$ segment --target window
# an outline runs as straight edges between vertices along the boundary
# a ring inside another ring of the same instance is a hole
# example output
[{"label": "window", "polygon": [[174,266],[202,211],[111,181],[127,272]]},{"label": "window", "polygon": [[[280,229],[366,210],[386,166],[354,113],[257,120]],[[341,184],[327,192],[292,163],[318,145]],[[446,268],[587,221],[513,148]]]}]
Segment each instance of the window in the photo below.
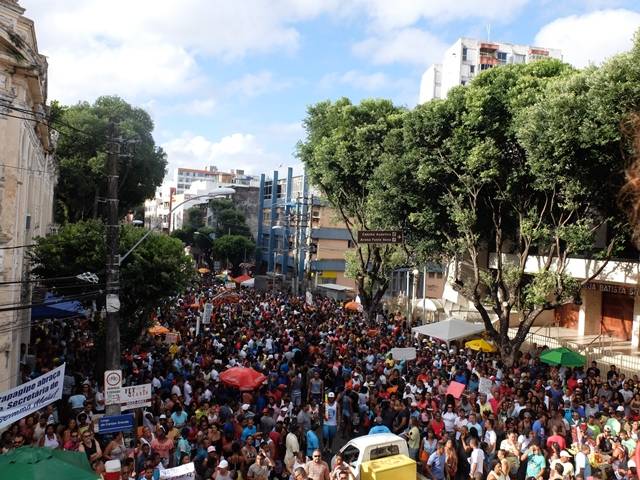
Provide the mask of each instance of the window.
[{"label": "window", "polygon": [[461,80],[461,85],[464,85],[462,86],[466,85],[466,80]]},{"label": "window", "polygon": [[438,272],[436,275],[436,276],[438,279],[442,279],[443,278],[443,274],[442,272]]},{"label": "window", "polygon": [[389,444],[391,445],[387,445],[372,449],[370,455],[370,460],[374,460],[391,456],[397,455],[400,453],[398,445],[394,444]]},{"label": "window", "polygon": [[481,64],[480,66],[480,70],[483,71],[490,69],[493,66],[489,64]]},{"label": "window", "polygon": [[354,244],[353,240],[348,240],[347,243],[347,247],[348,249],[355,248],[355,242]]},{"label": "window", "polygon": [[468,51],[467,47],[463,47],[462,50],[462,61],[467,61],[468,59]]},{"label": "window", "polygon": [[475,65],[470,65],[470,69],[469,71],[472,76],[475,72]]},{"label": "window", "polygon": [[525,59],[526,59],[525,55],[521,54],[515,54],[512,56],[512,60],[514,64],[521,64],[525,63]]},{"label": "window", "polygon": [[506,63],[507,61],[507,53],[498,51],[497,54],[497,58],[500,63]]},{"label": "window", "polygon": [[428,277],[431,278],[435,278],[435,273],[433,272],[428,272]]},{"label": "window", "polygon": [[348,464],[353,466],[358,459],[359,455],[359,449],[354,446],[350,445],[345,448],[341,453],[344,461]]}]

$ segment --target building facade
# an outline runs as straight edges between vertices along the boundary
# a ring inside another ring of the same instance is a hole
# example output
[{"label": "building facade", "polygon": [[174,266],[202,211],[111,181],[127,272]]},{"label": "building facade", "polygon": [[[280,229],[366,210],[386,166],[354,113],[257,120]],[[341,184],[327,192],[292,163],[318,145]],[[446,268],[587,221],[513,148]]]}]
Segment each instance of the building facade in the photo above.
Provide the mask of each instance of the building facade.
[{"label": "building facade", "polygon": [[456,86],[468,84],[479,72],[502,65],[527,63],[541,59],[548,58],[562,59],[561,50],[500,42],[491,42],[467,38],[460,38],[446,51],[441,63],[431,65],[424,73],[421,80],[419,103],[424,103],[433,99],[445,98],[450,90]]},{"label": "building facade", "polygon": [[229,172],[220,172],[216,166],[209,166],[205,170],[180,167],[176,169],[173,183],[177,194],[183,193],[188,190],[191,184],[198,181],[206,181],[221,184],[233,184],[258,187],[258,177],[246,174],[244,170],[235,170],[233,169]]},{"label": "building facade", "polygon": [[269,178],[265,173],[261,175],[259,195],[258,216],[257,256],[259,273],[282,275],[285,283],[295,291],[302,284],[311,289],[324,284],[340,285],[351,289],[355,287],[354,280],[345,276],[345,252],[353,247],[348,231],[337,219],[335,213],[314,189],[310,185],[304,171],[294,172],[294,168],[288,168],[283,172],[275,170]]},{"label": "building facade", "polygon": [[30,283],[25,283],[29,276],[29,266],[24,247],[31,244],[34,238],[48,234],[53,228],[53,197],[57,176],[57,170],[53,154],[55,142],[47,125],[37,120],[44,119],[47,111],[47,59],[38,52],[34,23],[23,15],[24,11],[15,0],[0,0],[0,281],[13,283],[0,285],[0,304],[4,306],[0,314],[0,392],[16,385],[20,379],[19,370],[21,351],[26,352],[29,343],[30,323],[30,309],[10,310],[13,306],[31,305]]}]

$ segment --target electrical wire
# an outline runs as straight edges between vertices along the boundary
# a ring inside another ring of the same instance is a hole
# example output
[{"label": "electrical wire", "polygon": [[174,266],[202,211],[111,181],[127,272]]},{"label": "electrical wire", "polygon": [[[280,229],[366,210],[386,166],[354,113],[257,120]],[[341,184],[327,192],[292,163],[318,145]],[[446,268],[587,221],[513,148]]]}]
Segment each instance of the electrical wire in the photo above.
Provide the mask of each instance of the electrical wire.
[{"label": "electrical wire", "polygon": [[[21,245],[4,247],[0,247],[0,250],[19,249],[20,248],[30,248],[35,246],[38,244],[31,244],[27,245]],[[3,165],[1,164],[0,164],[1,167]],[[1,285],[1,281],[0,283]]]},{"label": "electrical wire", "polygon": [[[77,279],[77,274],[72,276],[55,277],[43,278],[36,278],[28,280],[12,281],[0,282],[0,285],[26,283],[46,282],[73,279]],[[101,271],[97,273],[102,273]]]},{"label": "electrical wire", "polygon": [[[104,292],[104,290],[98,290],[94,291],[91,291],[84,294],[80,294],[76,296],[57,299],[55,301],[38,303],[30,304],[24,304],[26,305],[11,303],[13,304],[0,304],[0,312],[19,310],[28,309],[36,307],[46,306],[58,304],[77,300],[81,300],[92,297],[98,296]],[[9,305],[14,305],[10,308]]]},{"label": "electrical wire", "polygon": [[10,168],[27,171],[35,173],[52,173],[53,171],[38,170],[26,167],[21,167],[5,164],[0,164],[0,167]]}]

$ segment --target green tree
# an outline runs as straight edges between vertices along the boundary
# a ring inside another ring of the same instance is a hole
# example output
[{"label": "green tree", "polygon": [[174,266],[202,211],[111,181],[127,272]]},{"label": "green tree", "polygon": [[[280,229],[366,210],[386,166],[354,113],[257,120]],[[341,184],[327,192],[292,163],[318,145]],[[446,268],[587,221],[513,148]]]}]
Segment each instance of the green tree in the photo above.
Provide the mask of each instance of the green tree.
[{"label": "green tree", "polygon": [[183,223],[183,229],[190,230],[197,230],[205,225],[205,216],[206,212],[200,207],[196,206],[190,208],[186,210],[185,214],[185,219]]},{"label": "green tree", "polygon": [[[120,280],[121,314],[121,327],[123,343],[132,344],[150,320],[150,315],[162,302],[184,290],[192,281],[194,270],[190,257],[184,254],[182,242],[160,233],[151,233],[122,264]],[[104,305],[105,254],[105,226],[100,220],[90,220],[64,225],[57,234],[39,238],[30,253],[34,266],[32,272],[36,277],[44,279],[50,278],[71,277],[86,272],[97,273],[101,281],[98,285],[90,284],[73,279],[64,281],[43,281],[51,290],[65,296],[78,297],[88,304],[94,297],[98,306]],[[122,225],[120,232],[120,255],[124,254],[147,232],[143,229]]]},{"label": "green tree", "polygon": [[218,237],[225,235],[239,235],[251,238],[251,232],[246,222],[246,218],[242,212],[234,206],[232,199],[214,199],[209,202],[209,206],[212,211],[212,217],[216,235]]},{"label": "green tree", "polygon": [[160,185],[164,177],[166,164],[166,154],[155,144],[152,134],[154,126],[150,116],[143,109],[134,107],[118,97],[99,97],[93,104],[84,102],[68,107],[56,106],[54,110],[56,126],[61,132],[56,155],[59,162],[60,174],[56,192],[56,204],[55,215],[58,222],[63,223],[99,217],[101,200],[105,196],[106,184],[105,166],[107,147],[107,128],[110,121],[114,121],[119,125],[121,137],[126,140],[131,140],[130,155],[120,158],[120,211],[123,215],[153,195],[156,187]]},{"label": "green tree", "polygon": [[[507,66],[491,70],[477,77],[469,86],[453,90],[446,100],[431,102],[410,113],[405,122],[406,155],[398,168],[402,173],[419,168],[415,182],[407,184],[409,192],[416,188],[431,193],[431,198],[418,200],[409,216],[413,228],[441,240],[426,246],[429,253],[454,260],[457,289],[477,310],[489,334],[497,343],[505,361],[511,362],[534,322],[542,312],[578,300],[580,287],[594,277],[624,242],[626,231],[621,225],[616,203],[624,159],[618,147],[620,115],[612,115],[619,97],[596,108],[602,97],[593,90],[606,69],[577,72],[557,61],[542,61],[526,65]],[[579,283],[566,270],[569,257],[576,255],[602,261],[590,277]],[[607,226],[608,230],[605,244],[597,246],[596,237]],[[516,335],[509,336],[510,321],[514,316],[518,319]]]},{"label": "green tree", "polygon": [[346,98],[334,102],[324,101],[310,107],[305,120],[306,140],[298,144],[297,156],[304,164],[312,182],[336,211],[348,230],[355,247],[355,255],[347,257],[347,270],[354,276],[362,304],[370,319],[378,311],[381,300],[388,287],[393,267],[406,262],[400,259],[403,250],[395,245],[366,245],[358,242],[358,231],[376,229],[401,229],[405,220],[392,215],[382,216],[376,212],[377,204],[371,197],[381,183],[372,177],[385,158],[389,161],[399,158],[398,130],[402,128],[402,119],[405,112],[386,100],[365,100],[355,106]]},{"label": "green tree", "polygon": [[215,260],[220,261],[226,264],[232,264],[236,270],[239,265],[253,255],[256,247],[255,242],[245,236],[239,235],[225,235],[213,241],[212,255]]}]

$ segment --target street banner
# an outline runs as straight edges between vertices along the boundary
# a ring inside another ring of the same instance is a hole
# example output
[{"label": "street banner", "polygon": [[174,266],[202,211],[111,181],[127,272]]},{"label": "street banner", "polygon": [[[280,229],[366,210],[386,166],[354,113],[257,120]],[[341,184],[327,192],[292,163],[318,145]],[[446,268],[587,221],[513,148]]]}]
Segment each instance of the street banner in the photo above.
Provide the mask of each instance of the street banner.
[{"label": "street banner", "polygon": [[408,360],[416,360],[416,347],[400,348],[399,347],[391,349],[392,358],[397,361]]},{"label": "street banner", "polygon": [[117,404],[121,403],[120,398],[120,393],[122,386],[122,370],[107,370],[104,374],[104,384],[105,404],[108,405]]},{"label": "street banner", "polygon": [[66,363],[55,369],[29,382],[23,384],[8,391],[0,393],[0,430],[12,423],[58,400],[62,397],[64,373]]},{"label": "street banner", "polygon": [[202,315],[202,323],[205,324],[210,324],[212,312],[213,312],[213,304],[211,303],[205,303]]},{"label": "street banner", "polygon": [[305,300],[307,305],[312,306],[313,306],[313,296],[311,292],[307,290],[305,294]]},{"label": "street banner", "polygon": [[192,462],[172,468],[159,471],[159,480],[195,480],[195,467],[193,462]]},{"label": "street banner", "polygon": [[124,414],[122,415],[116,415],[104,416],[99,419],[98,424],[99,433],[102,434],[129,431],[133,430],[134,426],[134,414]]}]

